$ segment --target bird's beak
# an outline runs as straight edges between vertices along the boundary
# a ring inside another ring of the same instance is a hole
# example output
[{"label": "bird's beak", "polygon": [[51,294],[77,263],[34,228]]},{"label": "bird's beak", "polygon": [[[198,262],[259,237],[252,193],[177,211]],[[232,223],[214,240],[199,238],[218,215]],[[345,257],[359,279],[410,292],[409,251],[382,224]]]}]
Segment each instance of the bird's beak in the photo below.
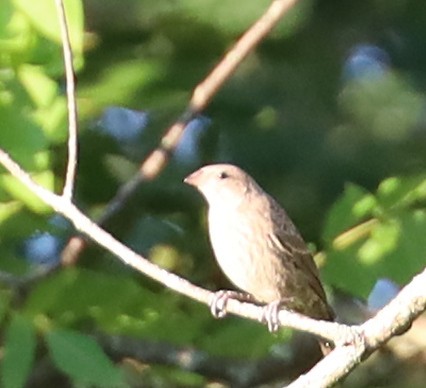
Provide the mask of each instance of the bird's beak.
[{"label": "bird's beak", "polygon": [[200,174],[201,176],[201,172],[202,171],[198,170],[189,175],[183,180],[184,182],[185,183],[189,185],[197,187],[196,186],[198,185]]}]

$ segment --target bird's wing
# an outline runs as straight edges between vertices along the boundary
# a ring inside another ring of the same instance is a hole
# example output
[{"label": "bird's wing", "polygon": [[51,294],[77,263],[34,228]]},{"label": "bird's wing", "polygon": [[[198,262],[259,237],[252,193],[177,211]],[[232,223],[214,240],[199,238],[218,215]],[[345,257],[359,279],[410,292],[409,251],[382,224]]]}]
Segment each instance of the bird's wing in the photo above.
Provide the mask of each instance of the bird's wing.
[{"label": "bird's wing", "polygon": [[314,261],[311,253],[308,249],[305,242],[284,210],[274,201],[271,205],[275,207],[271,213],[273,215],[274,235],[275,243],[284,254],[282,255],[283,259],[288,258],[293,258],[295,267],[299,269],[301,273],[304,273],[310,285],[316,294],[326,303],[326,295],[320,280],[318,269]]}]

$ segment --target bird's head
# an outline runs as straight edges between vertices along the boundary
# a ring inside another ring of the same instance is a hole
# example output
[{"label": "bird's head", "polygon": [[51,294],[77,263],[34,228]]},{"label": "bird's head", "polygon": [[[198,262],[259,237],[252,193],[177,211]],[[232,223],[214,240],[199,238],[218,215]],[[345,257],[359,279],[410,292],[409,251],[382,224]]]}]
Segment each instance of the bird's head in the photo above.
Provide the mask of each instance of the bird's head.
[{"label": "bird's head", "polygon": [[254,180],[248,174],[238,167],[230,164],[215,164],[205,166],[197,170],[185,178],[184,182],[197,188],[203,195],[206,199],[210,207],[215,206],[227,207],[238,206],[246,197],[246,195],[254,190],[261,190]]}]

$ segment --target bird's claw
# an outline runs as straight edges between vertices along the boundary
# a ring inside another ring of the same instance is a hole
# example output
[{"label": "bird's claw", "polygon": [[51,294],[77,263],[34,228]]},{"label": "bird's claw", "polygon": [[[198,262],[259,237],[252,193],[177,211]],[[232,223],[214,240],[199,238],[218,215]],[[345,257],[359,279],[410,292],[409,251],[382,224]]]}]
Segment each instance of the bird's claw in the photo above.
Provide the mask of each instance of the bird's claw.
[{"label": "bird's claw", "polygon": [[226,316],[227,312],[226,308],[229,299],[233,299],[237,300],[241,302],[247,302],[254,303],[255,299],[249,294],[232,290],[219,290],[213,294],[212,298],[209,304],[212,315],[216,318],[222,318]]},{"label": "bird's claw", "polygon": [[221,290],[214,293],[212,299],[209,304],[211,313],[215,318],[219,318],[219,319],[224,317],[227,315],[226,306],[228,301],[231,296],[231,295],[230,291],[226,290]]},{"label": "bird's claw", "polygon": [[278,330],[281,325],[279,318],[279,312],[283,306],[295,305],[295,301],[293,297],[287,297],[279,300],[274,301],[264,306],[263,311],[261,318],[261,322],[266,323],[269,331],[274,332],[278,331]]},{"label": "bird's claw", "polygon": [[280,326],[279,316],[279,312],[281,305],[282,301],[277,300],[279,301],[270,302],[268,305],[264,306],[262,316],[261,318],[261,322],[266,322],[268,329],[271,332],[277,332]]}]

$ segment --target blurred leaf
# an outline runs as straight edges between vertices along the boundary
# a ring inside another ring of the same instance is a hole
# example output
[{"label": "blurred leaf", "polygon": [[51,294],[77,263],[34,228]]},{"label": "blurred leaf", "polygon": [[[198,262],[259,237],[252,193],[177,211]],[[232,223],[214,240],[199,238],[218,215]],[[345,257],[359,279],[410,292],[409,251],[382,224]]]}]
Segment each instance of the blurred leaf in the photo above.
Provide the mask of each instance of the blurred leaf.
[{"label": "blurred leaf", "polygon": [[49,229],[49,225],[45,219],[41,218],[21,203],[17,201],[13,201],[11,202],[5,202],[5,206],[11,210],[14,206],[15,203],[20,206],[16,206],[16,211],[12,212],[9,212],[8,216],[3,219],[0,223],[0,234],[2,237],[3,244],[11,243],[15,244],[19,244],[36,230],[44,230]]},{"label": "blurred leaf", "polygon": [[18,259],[16,253],[8,251],[7,247],[2,247],[3,254],[0,263],[0,268],[5,274],[9,274],[12,276],[22,276],[26,274],[28,270],[28,264],[23,260]]},{"label": "blurred leaf", "polygon": [[59,93],[59,85],[54,80],[47,76],[45,68],[41,66],[23,65],[19,69],[18,74],[21,81],[27,92],[31,98],[34,104],[34,116],[35,120],[41,127],[44,134],[49,139],[57,141],[66,139],[67,131],[67,102],[65,97]]},{"label": "blurred leaf", "polygon": [[[60,30],[55,2],[50,0],[39,0],[36,2],[29,0],[15,0],[14,2],[21,12],[27,16],[33,25],[40,33],[53,40],[58,44],[62,44]],[[72,48],[78,53],[82,53],[83,43],[83,8],[81,0],[64,0],[67,21],[67,25],[70,37]]]},{"label": "blurred leaf", "polygon": [[[84,269],[69,268],[45,280],[36,286],[29,296],[25,305],[25,312],[34,316],[46,316],[58,323],[69,326],[84,322],[91,322],[99,329],[111,332],[142,337],[147,336],[152,339],[165,340],[183,344],[194,341],[203,331],[204,323],[212,321],[205,307],[192,304],[183,309],[181,296],[166,291],[153,292],[137,284],[134,280],[123,275],[111,274],[105,274]],[[167,320],[163,317],[167,311]]]},{"label": "blurred leaf", "polygon": [[388,178],[381,182],[377,191],[377,198],[380,205],[386,208],[390,208],[394,206],[407,206],[416,201],[426,198],[426,178],[424,174],[408,177],[394,177]]},{"label": "blurred leaf", "polygon": [[[185,315],[181,313],[176,305],[175,299],[166,294],[154,293],[137,284],[133,279],[115,274],[105,274],[88,270],[75,268],[63,271],[37,285],[29,297],[25,306],[25,311],[33,315],[45,315],[64,325],[74,325],[80,322],[90,322],[98,328],[110,332],[141,336],[148,335],[152,338],[163,339],[177,337],[176,333],[179,332],[179,337],[183,342],[187,337],[186,333],[193,335],[194,324]],[[169,319],[163,320],[161,311],[168,311]],[[188,330],[184,327],[188,326]]]},{"label": "blurred leaf", "polygon": [[333,239],[371,214],[376,205],[376,201],[373,195],[366,190],[354,184],[346,184],[343,194],[338,201],[336,201],[328,213],[323,233],[323,237],[324,241],[331,243]]},{"label": "blurred leaf", "polygon": [[24,387],[33,363],[35,355],[36,339],[32,323],[22,316],[16,315],[15,314],[6,330],[4,345],[4,354],[1,365],[1,374],[2,387],[7,388],[15,388]]},{"label": "blurred leaf", "polygon": [[[4,174],[0,176],[0,183],[3,187],[12,197],[21,201],[32,210],[37,213],[47,213],[52,211],[51,207],[41,200],[24,185],[11,175]],[[47,171],[37,174],[33,174],[32,177],[37,183],[48,189],[53,190],[54,186],[54,177],[52,172]]]},{"label": "blurred leaf", "polygon": [[[94,106],[83,106],[82,112],[83,116],[88,113],[94,113],[98,114],[100,109],[103,109],[105,105],[118,105],[123,104],[140,89],[147,89],[164,76],[164,64],[158,61],[151,61],[148,59],[142,62],[138,61],[121,61],[110,67],[105,68],[98,75],[98,82],[86,88],[82,87],[79,94],[92,103],[97,104]],[[115,93],[110,93],[112,89]]]},{"label": "blurred leaf", "polygon": [[58,96],[49,107],[42,108],[38,109],[34,116],[37,121],[43,129],[43,131],[47,138],[53,143],[57,143],[65,141],[67,138],[68,133],[67,112],[67,102],[64,96]]},{"label": "blurred leaf", "polygon": [[[197,0],[181,0],[181,5],[186,13],[205,23],[212,24],[229,34],[238,34],[247,29],[264,13],[271,3],[269,0],[261,0],[245,2],[244,7],[241,7],[239,3],[232,0],[223,0],[219,3],[214,0],[204,0],[201,8]],[[298,2],[287,14],[285,18],[279,23],[274,32],[274,35],[286,36],[292,33],[303,24],[307,20],[311,13],[312,1],[308,0]]]},{"label": "blurred leaf", "polygon": [[[332,284],[352,294],[367,297],[378,278],[386,277],[400,284],[404,284],[416,273],[422,269],[425,261],[420,259],[426,255],[426,241],[421,235],[426,229],[425,211],[410,208],[419,201],[424,200],[426,192],[426,181],[423,173],[414,176],[404,177],[393,177],[383,180],[378,187],[376,197],[371,194],[364,195],[363,190],[356,187],[350,186],[332,208],[328,216],[325,231],[328,235],[330,240],[337,235],[325,253],[327,257],[324,273],[325,279]],[[377,216],[347,230],[347,224],[355,222],[358,217],[354,217],[354,213],[360,215],[374,214]],[[358,206],[361,211],[353,212]],[[351,272],[351,276],[346,275]]]},{"label": "blurred leaf", "polygon": [[80,334],[76,332],[58,329],[50,331],[46,335],[46,339],[49,352],[56,366],[78,384],[88,384],[92,386],[115,387],[126,386],[121,371],[113,365],[111,361],[105,354],[102,349],[94,339]]},{"label": "blurred leaf", "polygon": [[0,7],[0,37],[4,39],[7,35],[7,24],[10,20],[13,13],[13,9],[12,5],[9,0],[5,0],[2,4],[2,7]]},{"label": "blurred leaf", "polygon": [[3,0],[0,9],[0,48],[2,55],[0,58],[0,65],[5,67],[14,66],[28,59],[28,54],[32,47],[33,47],[35,35],[24,16],[15,10],[12,0]]},{"label": "blurred leaf", "polygon": [[326,264],[323,266],[321,271],[323,279],[328,283],[339,289],[347,292],[352,295],[366,298],[371,290],[376,280],[376,275],[370,266],[367,270],[357,258],[357,253],[362,243],[360,240],[349,246],[344,250],[329,250],[326,254]]},{"label": "blurred leaf", "polygon": [[[220,3],[218,3],[213,0],[205,0],[203,6],[204,7],[199,7],[196,0],[184,0],[180,2],[182,7],[189,14],[206,23],[220,23],[222,29],[228,32],[235,33],[243,31],[247,28],[266,10],[270,3],[268,0],[261,0],[254,2],[247,2],[246,7],[237,7],[237,4],[231,0],[224,0]],[[236,12],[232,12],[233,8]]]},{"label": "blurred leaf", "polygon": [[[273,344],[277,342],[277,335],[271,335],[265,327],[257,323],[239,319],[233,319],[229,322],[218,322],[213,326],[217,329],[213,332],[211,326],[209,331],[210,335],[203,337],[200,346],[210,353],[217,355],[225,355],[229,357],[259,357],[264,356]],[[290,330],[283,330],[279,333],[281,341],[284,334],[287,338],[290,336]]]},{"label": "blurred leaf", "polygon": [[47,145],[46,140],[40,128],[36,126],[32,119],[29,116],[27,112],[22,112],[18,108],[24,109],[24,106],[2,106],[0,101],[0,113],[2,128],[0,132],[0,143],[5,150],[11,153],[16,158],[26,167],[30,166],[35,153],[43,150]]},{"label": "blurred leaf", "polygon": [[120,276],[114,276],[83,269],[69,268],[45,280],[37,285],[27,300],[25,309],[32,314],[46,314],[57,319],[67,319],[73,321],[90,316],[90,310],[102,312],[101,316],[112,317],[126,310],[129,304],[138,303],[138,298],[144,298],[143,290],[131,279]]},{"label": "blurred leaf", "polygon": [[426,250],[426,241],[423,237],[426,229],[426,212],[422,210],[399,212],[397,216],[382,222],[376,222],[371,228],[369,235],[357,240],[351,245],[339,250],[330,249],[326,253],[327,257],[326,264],[323,269],[323,275],[327,282],[352,294],[367,298],[378,278],[386,277],[401,285],[409,281],[413,275],[424,269]]},{"label": "blurred leaf", "polygon": [[397,220],[400,226],[399,244],[386,256],[382,259],[383,267],[381,270],[381,274],[376,277],[387,277],[402,285],[409,281],[413,276],[424,268],[426,261],[426,239],[423,237],[426,229],[426,211],[423,209],[406,212],[400,215]]},{"label": "blurred leaf", "polygon": [[392,251],[397,247],[399,238],[401,233],[400,224],[395,220],[390,221],[377,224],[373,227],[369,238],[368,239],[359,250],[358,254],[361,262],[366,265],[370,265],[384,258],[386,254]]},{"label": "blurred leaf", "polygon": [[1,228],[1,224],[14,215],[22,209],[22,205],[20,202],[16,201],[12,201],[8,202],[0,203],[0,226]]},{"label": "blurred leaf", "polygon": [[35,105],[39,107],[43,107],[50,106],[57,95],[58,91],[58,84],[44,74],[43,68],[39,66],[25,65],[21,65],[18,71],[19,77]]}]

